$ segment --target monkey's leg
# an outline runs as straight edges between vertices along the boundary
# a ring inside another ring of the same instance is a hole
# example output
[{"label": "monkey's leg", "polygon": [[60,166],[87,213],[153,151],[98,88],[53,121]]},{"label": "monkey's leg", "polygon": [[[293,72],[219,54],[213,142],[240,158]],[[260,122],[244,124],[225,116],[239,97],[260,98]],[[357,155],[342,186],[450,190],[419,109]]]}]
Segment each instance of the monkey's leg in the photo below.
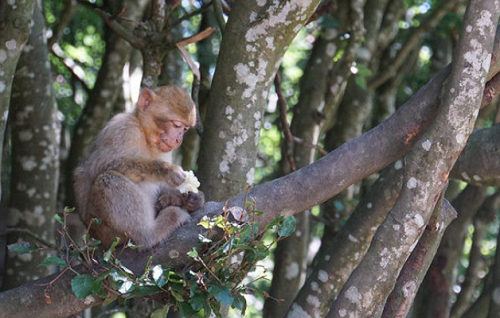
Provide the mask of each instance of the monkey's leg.
[{"label": "monkey's leg", "polygon": [[171,235],[174,230],[175,230],[183,224],[190,220],[190,214],[185,210],[179,207],[173,206],[169,206],[160,211],[158,215],[154,226],[151,235],[156,238],[154,245],[164,240]]},{"label": "monkey's leg", "polygon": [[125,176],[115,171],[108,171],[99,175],[92,186],[89,205],[92,212],[95,216],[102,219],[103,223],[107,228],[107,233],[100,233],[97,226],[95,230],[97,238],[113,236],[124,237],[127,233],[135,244],[145,247],[151,247],[165,237],[166,235],[158,237],[151,232],[157,227],[156,213],[154,209],[154,204],[157,197],[158,185],[150,183],[137,184],[133,182]]}]

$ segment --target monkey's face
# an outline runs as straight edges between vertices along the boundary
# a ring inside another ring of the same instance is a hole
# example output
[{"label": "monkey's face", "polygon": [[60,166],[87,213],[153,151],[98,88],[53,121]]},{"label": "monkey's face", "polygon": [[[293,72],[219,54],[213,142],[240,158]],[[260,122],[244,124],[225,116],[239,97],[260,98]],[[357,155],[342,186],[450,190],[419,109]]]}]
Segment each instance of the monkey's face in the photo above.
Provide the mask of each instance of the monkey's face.
[{"label": "monkey's face", "polygon": [[159,137],[160,141],[158,147],[162,152],[168,152],[179,147],[183,141],[183,137],[185,133],[190,127],[179,121],[175,120],[168,120],[164,121],[160,121],[159,127],[161,131]]}]

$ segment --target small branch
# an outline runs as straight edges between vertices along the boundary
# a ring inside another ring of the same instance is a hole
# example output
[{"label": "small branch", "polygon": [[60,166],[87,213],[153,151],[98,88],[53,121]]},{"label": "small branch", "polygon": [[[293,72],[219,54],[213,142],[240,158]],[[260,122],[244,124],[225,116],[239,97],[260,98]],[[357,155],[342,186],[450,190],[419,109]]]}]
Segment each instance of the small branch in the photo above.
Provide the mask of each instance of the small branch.
[{"label": "small branch", "polygon": [[145,45],[144,40],[136,36],[129,30],[124,27],[116,21],[114,17],[100,9],[97,8],[93,10],[101,16],[101,17],[109,27],[125,40],[133,47],[140,50],[144,49]]},{"label": "small branch", "polygon": [[483,108],[489,105],[494,98],[500,93],[500,73],[498,73],[490,79],[486,84],[485,89],[483,94],[483,98],[481,104],[481,108]]},{"label": "small branch", "polygon": [[152,0],[151,3],[153,13],[151,19],[151,20],[156,28],[156,31],[160,31],[163,30],[163,26],[165,25],[165,7],[166,5],[165,0]]},{"label": "small branch", "polygon": [[41,237],[37,234],[33,232],[28,229],[22,228],[7,228],[5,233],[2,235],[13,234],[23,234],[48,247],[48,248],[55,249],[56,247],[54,243],[52,243],[45,239]]},{"label": "small branch", "polygon": [[215,15],[221,31],[222,34],[224,30],[226,23],[224,19],[223,13],[223,9],[222,5],[221,0],[213,0]]},{"label": "small branch", "polygon": [[305,147],[307,147],[311,149],[314,149],[324,156],[328,154],[328,152],[323,148],[319,146],[305,141],[301,138],[294,136],[292,136],[294,142],[300,144]]},{"label": "small branch", "polygon": [[94,3],[89,2],[84,0],[76,0],[76,1],[78,4],[91,10],[101,9],[102,7],[103,6],[99,6]]},{"label": "small branch", "polygon": [[64,30],[68,25],[72,19],[77,4],[75,0],[65,0],[66,4],[64,10],[61,15],[61,19],[56,27],[54,28],[52,37],[48,40],[48,47],[50,48],[57,42],[58,42]]},{"label": "small branch", "polygon": [[176,43],[177,46],[185,46],[192,43],[198,42],[210,36],[214,33],[215,33],[215,29],[212,27],[208,27],[203,31],[190,37],[181,40]]},{"label": "small branch", "polygon": [[336,6],[336,5],[335,1],[331,0],[327,0],[320,4],[316,10],[306,23],[306,25],[312,22],[317,20],[324,15],[328,13],[333,12]]},{"label": "small branch", "polygon": [[176,45],[179,50],[186,61],[192,72],[194,77],[193,81],[192,94],[192,98],[195,104],[197,112],[197,117],[195,127],[200,137],[203,131],[203,128],[200,117],[199,106],[199,95],[200,83],[201,77],[200,72],[197,66],[185,48],[186,45],[200,41],[212,35],[216,31],[211,26],[203,31],[191,37],[179,41]]},{"label": "small branch", "polygon": [[175,20],[171,23],[171,26],[172,28],[176,26],[184,21],[189,19],[192,17],[202,13],[206,11],[213,3],[211,2],[204,5],[200,8],[191,12],[190,12],[179,18]]},{"label": "small branch", "polygon": [[72,78],[80,83],[86,92],[90,92],[90,89],[83,79],[78,73],[74,66],[70,65],[66,60],[67,59],[71,60],[73,64],[77,63],[72,60],[61,55],[62,52],[57,52],[60,50],[62,51],[59,46],[54,43],[54,45],[50,47],[50,52],[56,56],[71,74]]},{"label": "small branch", "polygon": [[284,154],[289,162],[291,170],[294,171],[296,170],[296,166],[293,157],[293,152],[292,154],[294,138],[291,132],[289,124],[286,117],[287,109],[287,104],[282,91],[281,86],[281,77],[278,71],[274,80],[275,90],[278,97],[278,105],[280,117],[280,121],[282,126],[285,138]]}]

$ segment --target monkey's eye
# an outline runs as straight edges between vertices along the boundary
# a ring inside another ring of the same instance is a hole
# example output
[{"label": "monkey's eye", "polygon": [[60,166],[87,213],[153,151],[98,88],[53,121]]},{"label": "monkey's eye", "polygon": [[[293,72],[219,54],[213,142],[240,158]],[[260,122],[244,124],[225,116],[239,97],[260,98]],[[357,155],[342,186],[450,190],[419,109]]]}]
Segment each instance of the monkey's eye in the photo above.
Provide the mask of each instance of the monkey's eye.
[{"label": "monkey's eye", "polygon": [[163,119],[155,119],[155,121],[157,125],[157,126],[162,127],[166,127],[168,126],[169,120]]}]

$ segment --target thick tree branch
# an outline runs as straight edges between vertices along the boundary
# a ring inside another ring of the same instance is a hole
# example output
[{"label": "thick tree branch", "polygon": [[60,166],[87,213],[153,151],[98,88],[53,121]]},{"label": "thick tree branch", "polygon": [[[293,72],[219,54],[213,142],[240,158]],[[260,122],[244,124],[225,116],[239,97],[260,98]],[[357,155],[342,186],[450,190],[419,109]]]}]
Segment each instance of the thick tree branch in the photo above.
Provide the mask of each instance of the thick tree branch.
[{"label": "thick tree branch", "polygon": [[500,158],[500,127],[500,123],[490,128],[478,130],[473,133],[469,139],[466,147],[457,161],[451,173],[451,177],[462,180],[475,185],[485,186],[500,185],[500,161],[497,159]]},{"label": "thick tree branch", "polygon": [[451,222],[457,217],[457,212],[445,198],[442,204],[437,204],[431,219],[417,245],[410,256],[398,277],[395,287],[388,299],[381,318],[406,317],[410,309],[416,294],[433,259],[445,230]]}]

